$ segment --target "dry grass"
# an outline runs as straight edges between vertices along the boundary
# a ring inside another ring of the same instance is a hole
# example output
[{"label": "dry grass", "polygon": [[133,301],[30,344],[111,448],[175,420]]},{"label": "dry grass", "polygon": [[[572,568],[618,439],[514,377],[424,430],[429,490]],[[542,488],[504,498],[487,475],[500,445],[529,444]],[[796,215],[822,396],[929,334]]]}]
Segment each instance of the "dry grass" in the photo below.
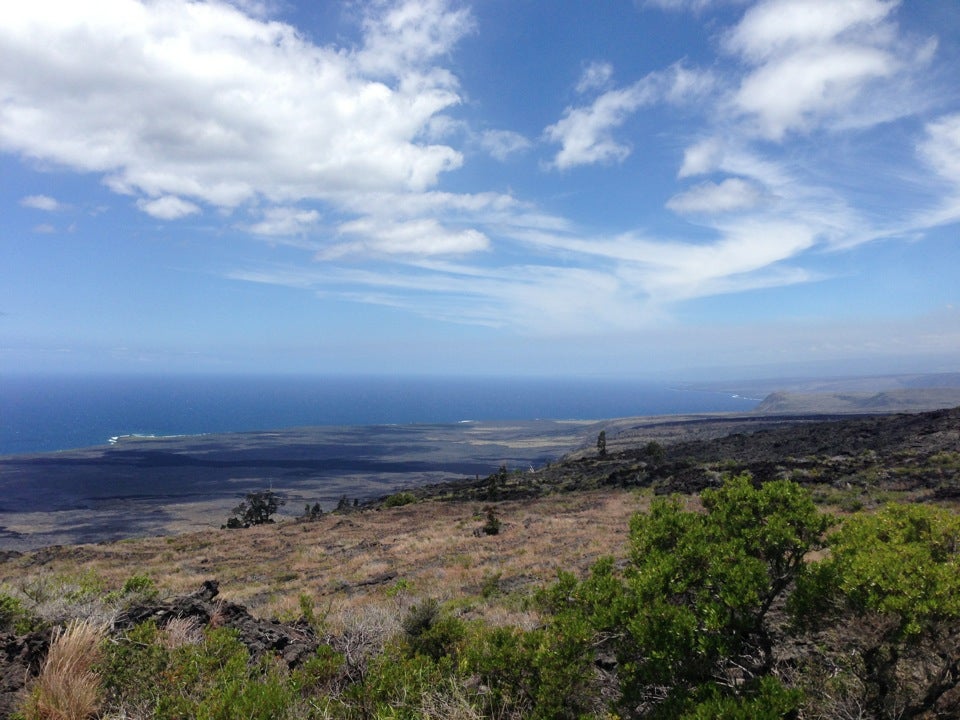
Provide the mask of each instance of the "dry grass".
[{"label": "dry grass", "polygon": [[160,641],[166,649],[171,650],[187,645],[196,645],[203,641],[202,627],[196,618],[176,617],[167,622],[160,637]]},{"label": "dry grass", "polygon": [[107,589],[119,588],[132,574],[150,575],[162,594],[192,592],[207,578],[219,579],[223,598],[244,604],[259,616],[290,617],[299,614],[298,598],[302,593],[312,600],[319,613],[346,614],[370,605],[395,609],[398,590],[416,597],[430,596],[440,600],[484,597],[486,601],[462,608],[466,612],[495,614],[501,622],[527,622],[516,599],[554,578],[560,568],[584,573],[599,556],[624,554],[630,515],[647,506],[650,496],[623,490],[606,490],[548,496],[533,500],[491,503],[503,525],[499,536],[474,535],[484,522],[486,504],[430,501],[390,509],[324,516],[317,522],[288,522],[239,530],[219,530],[106,544],[45,549],[0,563],[0,584],[15,586],[34,578],[52,578],[82,573],[100,578]]},{"label": "dry grass", "polygon": [[99,705],[100,679],[93,668],[99,657],[99,646],[105,634],[105,627],[85,620],[70,622],[66,627],[55,630],[46,660],[24,703],[23,713],[27,720],[84,720],[93,716]]}]

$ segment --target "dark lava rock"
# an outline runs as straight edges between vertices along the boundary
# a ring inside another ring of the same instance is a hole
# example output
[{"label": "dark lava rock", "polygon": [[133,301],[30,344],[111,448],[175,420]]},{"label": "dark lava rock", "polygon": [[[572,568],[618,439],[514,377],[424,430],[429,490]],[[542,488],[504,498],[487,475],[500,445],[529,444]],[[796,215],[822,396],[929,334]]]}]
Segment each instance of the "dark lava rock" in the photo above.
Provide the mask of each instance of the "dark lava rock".
[{"label": "dark lava rock", "polygon": [[219,593],[218,583],[214,580],[207,580],[199,590],[189,595],[179,597],[167,602],[135,606],[122,613],[115,621],[115,628],[122,630],[152,619],[160,628],[175,618],[190,618],[202,625],[233,628],[237,633],[239,640],[246,646],[252,657],[257,658],[267,654],[281,657],[290,668],[296,667],[313,655],[319,646],[319,640],[311,627],[305,623],[284,624],[276,620],[261,620],[250,615],[244,606],[234,603],[215,600]]},{"label": "dark lava rock", "polygon": [[10,634],[0,635],[0,718],[10,717],[16,708],[21,694],[29,679],[37,675],[49,648],[50,631],[40,633],[32,633],[22,636]]}]

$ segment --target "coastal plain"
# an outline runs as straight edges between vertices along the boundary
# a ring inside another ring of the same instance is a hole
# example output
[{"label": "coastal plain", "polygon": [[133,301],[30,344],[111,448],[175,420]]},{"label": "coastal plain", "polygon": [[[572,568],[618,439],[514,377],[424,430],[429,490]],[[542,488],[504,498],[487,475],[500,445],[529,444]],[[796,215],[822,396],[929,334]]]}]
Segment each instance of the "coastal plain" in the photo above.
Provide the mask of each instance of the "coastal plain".
[{"label": "coastal plain", "polygon": [[124,437],[109,445],[49,453],[0,457],[0,549],[21,551],[49,545],[100,542],[140,536],[164,535],[219,527],[247,493],[271,488],[286,499],[279,516],[300,515],[305,504],[319,503],[325,511],[332,509],[344,495],[350,502],[367,500],[411,487],[486,476],[502,465],[514,470],[540,466],[580,446],[598,433],[596,421],[539,421],[292,428],[283,430],[156,438]]}]

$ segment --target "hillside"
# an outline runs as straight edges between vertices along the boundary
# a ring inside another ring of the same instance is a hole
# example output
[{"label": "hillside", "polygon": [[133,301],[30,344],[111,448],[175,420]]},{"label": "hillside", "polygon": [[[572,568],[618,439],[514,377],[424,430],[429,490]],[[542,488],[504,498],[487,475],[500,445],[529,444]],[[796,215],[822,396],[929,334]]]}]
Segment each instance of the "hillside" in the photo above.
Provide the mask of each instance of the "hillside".
[{"label": "hillside", "polygon": [[797,414],[804,413],[875,413],[916,412],[960,406],[960,388],[952,387],[930,388],[897,389],[875,392],[830,392],[804,393],[779,391],[767,395],[755,410],[759,413]]},{"label": "hillside", "polygon": [[930,500],[960,499],[960,408],[921,413],[828,418],[817,416],[738,417],[646,420],[640,423],[614,423],[605,427],[607,455],[600,457],[595,447],[585,447],[535,472],[507,474],[496,479],[425,488],[418,491],[423,497],[530,497],[560,490],[569,491],[604,487],[647,488],[658,494],[677,492],[691,493],[719,485],[723,474],[749,472],[758,480],[789,479],[811,487],[823,498],[843,497],[849,505],[875,505],[893,493],[911,493],[914,497]]}]

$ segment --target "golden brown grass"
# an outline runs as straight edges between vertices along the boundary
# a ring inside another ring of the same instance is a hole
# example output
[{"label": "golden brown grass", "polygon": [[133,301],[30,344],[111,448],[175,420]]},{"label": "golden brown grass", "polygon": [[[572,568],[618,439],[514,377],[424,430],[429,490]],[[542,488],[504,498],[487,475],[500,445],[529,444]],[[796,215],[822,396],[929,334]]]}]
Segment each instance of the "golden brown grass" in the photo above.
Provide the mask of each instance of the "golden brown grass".
[{"label": "golden brown grass", "polygon": [[27,720],[84,720],[93,716],[99,705],[100,683],[94,666],[99,658],[99,646],[104,636],[105,628],[88,621],[70,621],[66,627],[56,629],[53,634],[48,655],[37,678],[25,700],[23,713]]},{"label": "golden brown grass", "polygon": [[512,613],[522,614],[518,603],[509,601],[554,578],[559,569],[585,572],[599,556],[624,554],[630,515],[647,506],[649,495],[616,489],[547,496],[533,500],[491,503],[503,525],[498,536],[475,535],[485,520],[485,503],[428,501],[390,509],[324,516],[316,522],[288,522],[239,530],[214,530],[169,537],[157,537],[100,545],[51,548],[0,563],[0,585],[15,587],[34,578],[53,578],[81,573],[101,578],[106,589],[116,589],[133,574],[149,575],[163,594],[192,592],[207,578],[219,579],[223,598],[242,603],[259,616],[289,617],[299,615],[299,595],[310,597],[319,614],[338,614],[371,605],[392,606],[399,590],[414,596],[430,596],[441,600],[485,596],[492,601],[477,604],[468,612],[495,613],[507,622]]}]

